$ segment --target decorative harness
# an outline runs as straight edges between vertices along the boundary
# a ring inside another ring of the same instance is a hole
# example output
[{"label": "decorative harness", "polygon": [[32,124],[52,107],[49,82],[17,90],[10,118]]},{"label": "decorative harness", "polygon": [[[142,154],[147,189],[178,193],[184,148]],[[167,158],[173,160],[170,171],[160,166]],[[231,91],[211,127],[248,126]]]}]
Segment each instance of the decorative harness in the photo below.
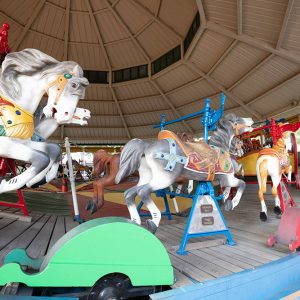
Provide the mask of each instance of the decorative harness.
[{"label": "decorative harness", "polygon": [[15,103],[3,97],[0,97],[0,118],[2,122],[0,126],[0,136],[5,136],[23,139],[31,138],[34,132],[34,124],[33,115],[28,111],[22,108]]},{"label": "decorative harness", "polygon": [[46,93],[49,94],[48,92],[51,87],[55,85],[58,85],[57,90],[56,99],[55,97],[54,103],[56,106],[60,98],[61,94],[63,91],[68,82],[68,80],[72,78],[73,74],[71,73],[66,73],[63,75],[61,75],[57,77],[58,78],[48,84],[46,89],[45,90]]}]

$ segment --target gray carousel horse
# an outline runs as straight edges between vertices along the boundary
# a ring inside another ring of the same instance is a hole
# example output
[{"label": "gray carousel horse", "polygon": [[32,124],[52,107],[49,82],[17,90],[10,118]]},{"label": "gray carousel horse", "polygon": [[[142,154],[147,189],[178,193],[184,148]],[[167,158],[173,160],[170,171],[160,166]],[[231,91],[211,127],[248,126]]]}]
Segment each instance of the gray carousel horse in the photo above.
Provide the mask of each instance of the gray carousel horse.
[{"label": "gray carousel horse", "polygon": [[252,130],[253,119],[249,118],[242,118],[238,117],[233,114],[228,114],[217,122],[217,129],[212,134],[208,144],[203,142],[197,143],[182,143],[175,133],[165,130],[159,132],[158,141],[151,144],[139,139],[134,139],[128,142],[122,151],[120,159],[120,168],[116,178],[117,185],[124,178],[132,174],[135,170],[139,170],[140,178],[137,185],[125,191],[125,198],[130,214],[132,220],[141,225],[141,221],[135,203],[135,198],[138,194],[141,200],[147,207],[151,214],[152,218],[146,221],[149,230],[154,233],[159,225],[161,214],[151,198],[151,193],[160,189],[164,189],[174,183],[178,177],[200,181],[204,181],[219,180],[221,187],[237,187],[237,192],[234,198],[230,202],[227,198],[228,194],[224,198],[226,210],[230,210],[237,206],[245,188],[245,182],[239,179],[234,176],[234,167],[230,157],[229,150],[233,137]]},{"label": "gray carousel horse", "polygon": [[79,99],[84,99],[85,89],[89,83],[87,79],[83,77],[83,71],[77,63],[70,61],[66,61],[60,62],[40,51],[35,49],[26,49],[19,52],[8,53],[2,65],[0,83],[0,157],[4,157],[28,162],[32,165],[25,172],[7,181],[2,179],[0,183],[0,193],[19,189],[25,186],[30,187],[36,184],[48,182],[56,176],[59,163],[58,158],[60,151],[59,145],[49,143],[32,141],[31,139],[34,132],[34,126],[33,115],[37,108],[44,94],[48,94],[47,104],[43,111],[46,117],[54,118],[57,124],[63,124],[72,123],[74,113],[76,109]]}]

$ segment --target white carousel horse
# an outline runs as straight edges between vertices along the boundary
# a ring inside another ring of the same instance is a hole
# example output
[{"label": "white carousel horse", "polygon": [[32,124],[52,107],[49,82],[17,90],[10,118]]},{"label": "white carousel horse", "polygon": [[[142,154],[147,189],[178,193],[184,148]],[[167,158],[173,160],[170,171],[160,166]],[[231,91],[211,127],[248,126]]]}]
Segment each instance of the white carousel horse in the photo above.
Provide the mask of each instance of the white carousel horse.
[{"label": "white carousel horse", "polygon": [[267,207],[266,207],[263,194],[266,192],[266,188],[267,178],[269,174],[272,181],[272,194],[275,199],[274,214],[280,215],[282,212],[280,205],[280,200],[278,196],[277,188],[282,178],[282,174],[287,173],[288,175],[288,180],[291,181],[292,167],[290,163],[289,155],[285,145],[284,139],[278,139],[276,145],[271,148],[264,149],[259,152],[259,156],[256,163],[256,172],[258,180],[259,188],[258,194],[261,205],[260,219],[263,221],[267,221]]},{"label": "white carousel horse", "polygon": [[154,233],[159,225],[161,214],[151,198],[151,193],[156,190],[163,189],[174,183],[177,178],[182,177],[199,181],[210,181],[214,178],[220,181],[221,186],[227,187],[228,186],[238,188],[236,195],[231,201],[227,200],[224,207],[229,210],[237,206],[245,188],[245,182],[235,177],[233,167],[229,153],[229,149],[232,138],[236,135],[252,130],[251,126],[254,121],[250,118],[237,118],[234,114],[230,114],[219,120],[216,131],[212,135],[208,145],[204,143],[182,143],[174,133],[165,130],[160,132],[158,138],[159,140],[151,144],[139,139],[133,139],[127,143],[121,153],[120,162],[120,168],[116,178],[117,185],[124,178],[128,176],[138,169],[140,176],[138,184],[125,192],[125,198],[130,214],[132,220],[140,225],[141,221],[136,208],[135,201],[136,195],[139,195],[141,200],[146,205],[152,216],[152,220],[146,221],[149,230]]},{"label": "white carousel horse", "polygon": [[36,110],[45,92],[48,94],[48,101],[44,111],[46,117],[54,118],[58,124],[64,124],[71,123],[78,101],[84,97],[85,89],[88,84],[88,80],[83,77],[83,72],[81,68],[77,63],[69,61],[60,62],[38,50],[34,49],[26,49],[19,52],[9,53],[2,64],[0,83],[0,140],[1,144],[0,151],[0,157],[4,157],[26,161],[32,165],[23,173],[7,181],[3,179],[0,184],[0,193],[19,189],[25,186],[30,187],[41,182],[48,182],[54,178],[57,172],[58,164],[57,157],[60,150],[58,145],[50,143],[31,141],[34,130],[33,114]]}]

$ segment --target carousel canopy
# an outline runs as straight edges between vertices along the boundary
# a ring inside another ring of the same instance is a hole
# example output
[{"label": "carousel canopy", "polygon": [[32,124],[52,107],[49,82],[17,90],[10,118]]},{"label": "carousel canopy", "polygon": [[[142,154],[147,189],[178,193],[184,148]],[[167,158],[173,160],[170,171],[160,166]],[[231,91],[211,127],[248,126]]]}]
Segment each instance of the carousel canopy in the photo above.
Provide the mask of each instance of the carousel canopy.
[{"label": "carousel canopy", "polygon": [[[79,106],[91,110],[92,116],[88,126],[66,125],[58,128],[51,139],[61,143],[66,135],[75,144],[109,144],[124,143],[133,138],[152,139],[158,134],[151,125],[159,123],[161,114],[165,113],[167,121],[203,109],[205,98],[210,97],[212,108],[219,108],[219,95],[222,91],[227,97],[225,105],[225,113],[233,112],[238,115],[251,117],[257,121],[272,117],[278,118],[299,114],[300,110],[299,94],[300,90],[300,2],[292,0],[81,0],[2,0],[0,5],[0,22],[10,23],[9,38],[9,45],[13,52],[28,48],[37,48],[59,60],[72,60],[78,62],[83,68],[90,82],[85,99],[81,101]],[[196,118],[168,127],[172,130],[198,135],[202,132],[200,119]]]}]

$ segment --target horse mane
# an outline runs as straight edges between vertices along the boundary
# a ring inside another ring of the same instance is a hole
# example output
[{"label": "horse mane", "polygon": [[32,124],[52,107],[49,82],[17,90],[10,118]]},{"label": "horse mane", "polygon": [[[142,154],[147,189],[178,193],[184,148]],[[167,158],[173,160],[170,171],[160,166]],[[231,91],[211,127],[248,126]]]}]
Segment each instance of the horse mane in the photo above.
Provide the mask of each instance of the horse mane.
[{"label": "horse mane", "polygon": [[232,146],[232,137],[233,137],[235,133],[231,123],[235,123],[238,118],[235,114],[231,113],[225,116],[218,121],[216,126],[217,130],[213,132],[209,141],[209,145],[211,145],[222,149],[228,152]]},{"label": "horse mane", "polygon": [[[60,62],[52,57],[46,54],[39,50],[35,49],[28,48],[18,52],[12,52],[6,55],[5,59],[2,64],[1,76],[0,81],[0,94],[6,95],[10,98],[14,99],[18,98],[21,94],[21,86],[18,80],[18,76],[21,75],[32,76],[38,73],[40,73],[41,78],[51,73],[56,75],[61,74],[67,71],[70,71],[78,64],[72,61],[68,61]],[[84,74],[80,67],[80,77]]]}]

